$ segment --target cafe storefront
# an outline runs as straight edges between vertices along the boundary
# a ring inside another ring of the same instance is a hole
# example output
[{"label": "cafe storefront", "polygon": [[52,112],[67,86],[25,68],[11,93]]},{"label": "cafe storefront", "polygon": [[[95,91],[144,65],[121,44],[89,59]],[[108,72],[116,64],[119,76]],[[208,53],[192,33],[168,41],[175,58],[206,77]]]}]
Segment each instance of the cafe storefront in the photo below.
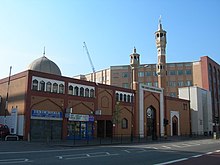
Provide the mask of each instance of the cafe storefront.
[{"label": "cafe storefront", "polygon": [[94,136],[94,116],[92,115],[74,114],[68,114],[67,116],[68,120],[67,131],[67,139],[92,139]]}]

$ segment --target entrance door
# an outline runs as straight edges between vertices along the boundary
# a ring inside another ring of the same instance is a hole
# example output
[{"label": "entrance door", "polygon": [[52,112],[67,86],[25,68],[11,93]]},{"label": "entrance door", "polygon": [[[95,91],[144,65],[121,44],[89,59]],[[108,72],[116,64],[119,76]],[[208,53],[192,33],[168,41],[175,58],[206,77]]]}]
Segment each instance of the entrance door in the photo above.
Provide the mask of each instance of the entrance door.
[{"label": "entrance door", "polygon": [[146,115],[147,113],[147,136],[150,138],[152,138],[152,140],[156,140],[157,136],[156,138],[156,114],[155,109],[154,109],[151,107],[150,106],[147,110]]},{"label": "entrance door", "polygon": [[105,121],[103,120],[97,120],[97,137],[104,137],[105,125]]},{"label": "entrance door", "polygon": [[178,135],[178,120],[176,116],[174,116],[172,120],[172,126],[173,136],[174,136]]},{"label": "entrance door", "polygon": [[112,121],[111,120],[107,120],[106,123],[106,137],[112,137],[113,128]]}]

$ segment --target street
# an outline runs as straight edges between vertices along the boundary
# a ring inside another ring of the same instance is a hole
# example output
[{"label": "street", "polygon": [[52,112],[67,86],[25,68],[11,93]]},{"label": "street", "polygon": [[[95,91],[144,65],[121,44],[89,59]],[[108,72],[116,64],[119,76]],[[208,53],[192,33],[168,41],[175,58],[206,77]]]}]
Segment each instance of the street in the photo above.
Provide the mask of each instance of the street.
[{"label": "street", "polygon": [[205,139],[207,140],[197,140],[168,142],[164,142],[148,144],[130,144],[116,145],[94,146],[74,147],[70,146],[54,145],[50,145],[39,143],[31,143],[20,141],[0,141],[0,164],[46,164],[44,165],[51,164],[55,165],[62,164],[72,164],[89,165],[93,164],[118,165],[116,164],[125,165],[149,165],[154,164],[158,165],[169,164],[175,164],[179,165],[186,164],[201,164],[199,165],[208,164],[220,164],[220,140]]}]

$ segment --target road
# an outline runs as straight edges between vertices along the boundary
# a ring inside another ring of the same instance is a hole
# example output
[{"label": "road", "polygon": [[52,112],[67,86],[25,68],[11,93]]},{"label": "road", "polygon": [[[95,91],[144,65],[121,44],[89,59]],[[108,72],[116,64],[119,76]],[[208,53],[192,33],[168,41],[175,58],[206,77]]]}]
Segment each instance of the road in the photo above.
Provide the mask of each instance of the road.
[{"label": "road", "polygon": [[219,165],[220,163],[220,140],[205,139],[207,140],[194,140],[188,141],[168,142],[148,144],[140,144],[114,145],[98,146],[80,147],[56,146],[37,143],[19,142],[21,141],[8,142],[4,141],[0,142],[0,164],[19,164],[26,165],[24,164],[43,165],[41,164],[49,165],[72,164],[89,165],[93,164],[100,165],[102,164],[107,165],[149,165],[153,164],[157,165],[172,164],[182,165],[183,164],[197,164],[204,165],[202,164]]}]

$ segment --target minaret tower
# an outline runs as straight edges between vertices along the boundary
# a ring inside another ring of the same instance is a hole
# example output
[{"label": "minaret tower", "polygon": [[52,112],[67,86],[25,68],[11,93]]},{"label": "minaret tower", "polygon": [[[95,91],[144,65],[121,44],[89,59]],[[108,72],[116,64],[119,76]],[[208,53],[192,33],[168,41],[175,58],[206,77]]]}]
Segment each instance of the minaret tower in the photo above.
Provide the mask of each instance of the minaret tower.
[{"label": "minaret tower", "polygon": [[140,54],[136,53],[136,49],[134,46],[133,52],[130,56],[130,65],[131,69],[130,67],[131,71],[131,88],[136,90],[138,82],[138,70],[140,63]]},{"label": "minaret tower", "polygon": [[156,70],[158,77],[158,87],[163,88],[164,88],[164,95],[166,95],[166,42],[167,44],[166,37],[166,31],[162,29],[161,17],[160,17],[158,26],[158,30],[155,33],[156,45],[157,49],[158,61],[157,65]]}]

